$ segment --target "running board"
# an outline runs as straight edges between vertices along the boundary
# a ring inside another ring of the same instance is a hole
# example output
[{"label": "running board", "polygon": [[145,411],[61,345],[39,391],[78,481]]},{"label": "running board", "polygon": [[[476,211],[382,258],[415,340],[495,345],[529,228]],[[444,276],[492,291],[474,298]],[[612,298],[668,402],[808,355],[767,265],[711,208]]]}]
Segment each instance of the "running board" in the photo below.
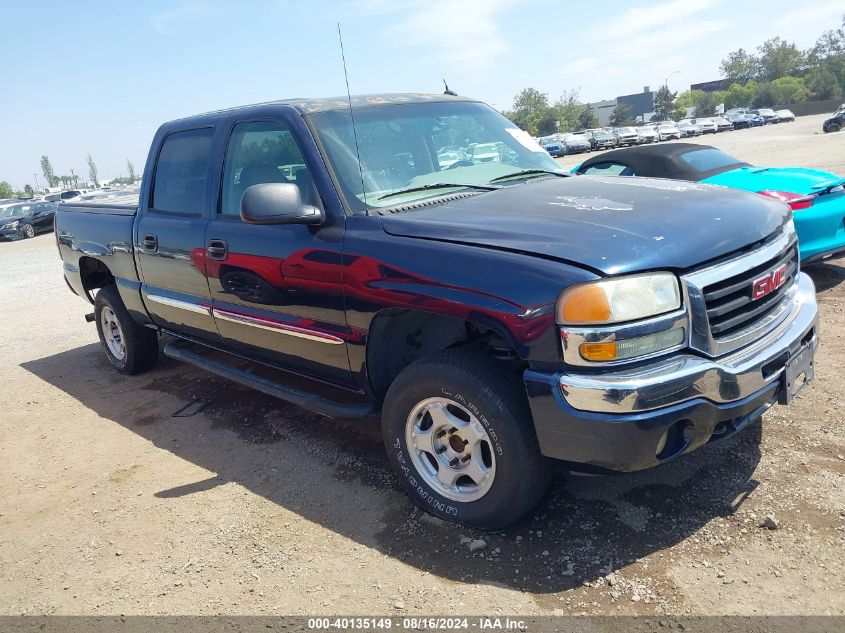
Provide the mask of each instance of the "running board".
[{"label": "running board", "polygon": [[175,342],[165,345],[163,351],[166,356],[195,366],[209,372],[242,385],[330,418],[349,419],[362,419],[374,414],[379,410],[375,403],[346,404],[329,400],[313,394],[302,392],[272,381],[208,358],[188,349]]}]

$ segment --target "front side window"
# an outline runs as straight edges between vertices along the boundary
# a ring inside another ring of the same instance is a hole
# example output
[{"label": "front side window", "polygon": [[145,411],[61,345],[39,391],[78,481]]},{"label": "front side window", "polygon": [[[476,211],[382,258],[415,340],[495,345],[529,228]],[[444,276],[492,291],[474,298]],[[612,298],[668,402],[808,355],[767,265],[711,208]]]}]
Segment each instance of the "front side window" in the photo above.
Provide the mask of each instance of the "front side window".
[{"label": "front side window", "polygon": [[[355,109],[354,115],[354,135],[349,110],[341,110],[315,113],[310,118],[349,207],[355,212],[386,207],[490,185],[491,181],[527,170],[540,170],[565,173],[562,167],[531,137],[487,105],[470,102],[434,102],[393,105],[377,105]],[[519,180],[509,180],[502,185],[513,184]]]},{"label": "front side window", "polygon": [[219,214],[226,216],[239,216],[241,199],[244,191],[250,186],[267,183],[292,183],[298,186],[303,201],[308,204],[315,204],[312,180],[301,153],[289,129],[283,124],[273,121],[256,121],[237,124],[233,130],[228,144],[223,174],[223,181]]},{"label": "front side window", "polygon": [[166,137],[159,153],[155,170],[152,199],[152,208],[158,211],[201,216],[213,131],[211,127],[172,133]]}]

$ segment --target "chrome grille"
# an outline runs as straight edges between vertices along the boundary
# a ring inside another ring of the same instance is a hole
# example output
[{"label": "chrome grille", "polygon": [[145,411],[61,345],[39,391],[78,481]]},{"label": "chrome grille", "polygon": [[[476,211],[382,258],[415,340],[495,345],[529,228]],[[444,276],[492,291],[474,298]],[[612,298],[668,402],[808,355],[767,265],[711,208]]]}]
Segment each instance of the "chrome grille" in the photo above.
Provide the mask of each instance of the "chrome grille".
[{"label": "chrome grille", "polygon": [[[790,220],[781,232],[756,249],[727,260],[681,276],[690,314],[690,347],[712,357],[718,357],[748,345],[779,325],[790,313],[800,271],[796,233]],[[781,266],[785,266],[782,285],[756,300],[752,298],[753,283]]]},{"label": "chrome grille", "polygon": [[[768,261],[730,278],[703,288],[703,295],[711,333],[716,340],[725,338],[750,326],[762,319],[777,307],[787,294],[794,282],[798,268],[798,248],[793,244],[785,251]],[[783,283],[779,288],[756,300],[752,298],[752,289],[754,282],[764,275],[782,266],[786,266],[782,278]]]}]

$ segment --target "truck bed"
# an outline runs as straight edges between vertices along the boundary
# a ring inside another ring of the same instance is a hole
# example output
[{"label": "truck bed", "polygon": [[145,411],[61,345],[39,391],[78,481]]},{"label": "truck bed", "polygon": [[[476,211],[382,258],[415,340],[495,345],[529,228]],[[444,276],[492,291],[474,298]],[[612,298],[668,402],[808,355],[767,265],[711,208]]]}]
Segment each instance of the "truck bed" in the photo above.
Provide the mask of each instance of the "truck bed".
[{"label": "truck bed", "polygon": [[[63,264],[65,278],[73,291],[81,296],[90,296],[81,279],[81,269],[94,267],[100,261],[115,279],[121,292],[138,294],[139,280],[134,260],[133,237],[134,220],[138,209],[138,196],[135,194],[61,204],[55,216],[56,239]],[[138,304],[138,298],[127,296],[124,301],[128,305]]]}]

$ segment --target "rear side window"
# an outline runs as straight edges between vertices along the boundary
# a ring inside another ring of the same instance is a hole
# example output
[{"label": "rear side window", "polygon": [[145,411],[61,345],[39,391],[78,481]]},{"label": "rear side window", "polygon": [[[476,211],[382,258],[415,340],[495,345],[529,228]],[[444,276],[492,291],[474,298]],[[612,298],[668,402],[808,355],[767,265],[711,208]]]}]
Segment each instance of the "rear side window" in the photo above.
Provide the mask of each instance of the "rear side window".
[{"label": "rear side window", "polygon": [[742,165],[741,161],[716,149],[712,148],[692,151],[682,155],[681,159],[696,171],[705,172],[733,165]]},{"label": "rear side window", "polygon": [[632,167],[618,163],[608,162],[604,162],[591,165],[584,169],[578,171],[584,174],[612,176],[636,176],[635,170]]},{"label": "rear side window", "polygon": [[152,208],[158,211],[195,215],[201,215],[213,132],[212,127],[173,133],[165,137],[156,165],[152,199]]}]

